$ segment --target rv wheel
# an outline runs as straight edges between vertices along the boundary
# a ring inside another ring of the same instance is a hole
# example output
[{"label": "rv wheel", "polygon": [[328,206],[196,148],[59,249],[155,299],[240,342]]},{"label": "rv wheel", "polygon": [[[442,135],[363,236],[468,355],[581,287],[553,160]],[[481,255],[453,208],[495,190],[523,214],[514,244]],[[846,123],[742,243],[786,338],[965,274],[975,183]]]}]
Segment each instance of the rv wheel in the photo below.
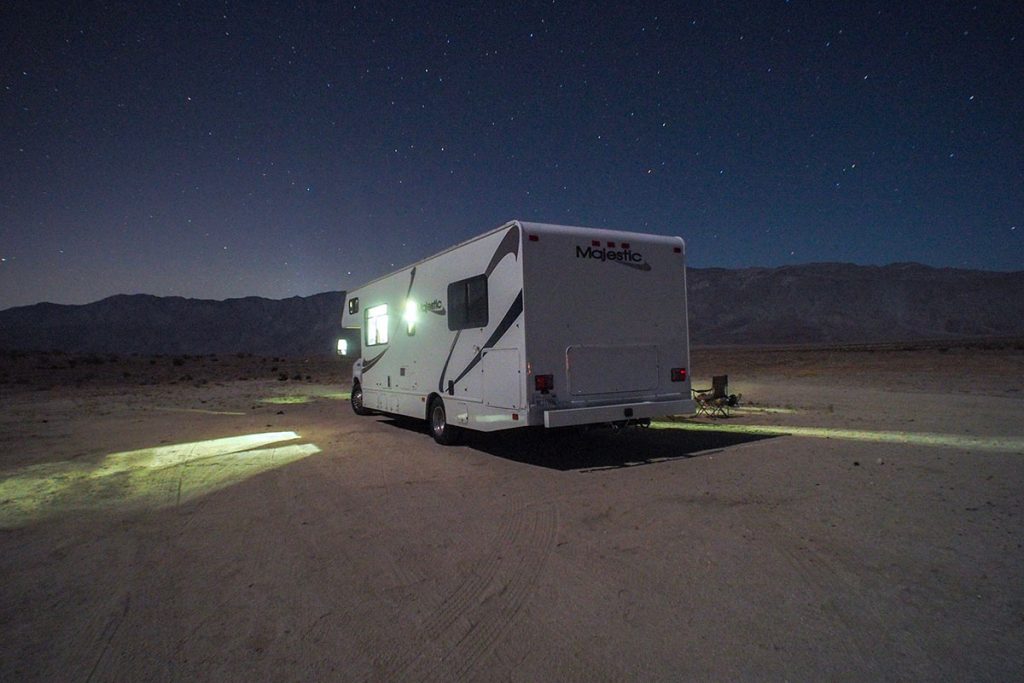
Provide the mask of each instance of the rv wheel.
[{"label": "rv wheel", "polygon": [[429,422],[432,435],[436,442],[443,445],[451,445],[455,443],[459,440],[459,429],[447,423],[446,413],[442,399],[435,398],[431,404],[429,415]]},{"label": "rv wheel", "polygon": [[353,412],[358,415],[368,415],[372,412],[363,406],[363,393],[360,384],[355,384],[352,389],[350,397]]}]

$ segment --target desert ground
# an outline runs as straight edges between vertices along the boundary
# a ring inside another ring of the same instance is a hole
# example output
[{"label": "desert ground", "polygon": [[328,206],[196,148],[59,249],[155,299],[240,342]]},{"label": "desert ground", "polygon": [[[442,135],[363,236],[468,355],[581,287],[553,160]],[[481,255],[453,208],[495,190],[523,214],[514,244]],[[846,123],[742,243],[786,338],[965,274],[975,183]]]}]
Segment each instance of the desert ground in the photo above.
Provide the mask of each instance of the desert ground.
[{"label": "desert ground", "polygon": [[455,447],[438,447],[415,421],[353,416],[347,401],[347,368],[341,360],[261,358],[244,355],[158,357],[8,353],[0,363],[0,680],[845,680],[1014,680],[1024,668],[1024,342],[1006,341],[830,347],[694,349],[691,363],[695,386],[709,385],[712,374],[727,374],[743,406],[724,419],[672,417],[643,430],[478,435]]}]

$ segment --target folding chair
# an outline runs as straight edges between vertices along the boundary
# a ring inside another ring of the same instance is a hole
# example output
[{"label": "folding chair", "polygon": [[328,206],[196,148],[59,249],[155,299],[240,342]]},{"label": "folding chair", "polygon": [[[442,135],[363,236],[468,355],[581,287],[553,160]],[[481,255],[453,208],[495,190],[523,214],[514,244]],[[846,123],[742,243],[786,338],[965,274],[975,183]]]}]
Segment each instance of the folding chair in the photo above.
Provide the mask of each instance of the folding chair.
[{"label": "folding chair", "polygon": [[712,387],[704,389],[692,389],[693,397],[696,403],[696,415],[700,415],[728,417],[728,409],[732,403],[728,393],[728,375],[721,375],[712,377]]}]

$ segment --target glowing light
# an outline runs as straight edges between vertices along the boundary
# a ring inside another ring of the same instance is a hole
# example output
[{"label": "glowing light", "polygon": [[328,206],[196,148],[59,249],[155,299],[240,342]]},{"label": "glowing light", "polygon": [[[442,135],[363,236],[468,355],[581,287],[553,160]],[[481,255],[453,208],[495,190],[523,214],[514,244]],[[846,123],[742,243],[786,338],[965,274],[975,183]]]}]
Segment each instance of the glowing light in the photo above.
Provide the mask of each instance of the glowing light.
[{"label": "glowing light", "polygon": [[97,462],[69,461],[34,465],[3,473],[0,483],[0,528],[13,528],[72,511],[169,507],[224,488],[257,474],[318,453],[320,449],[314,443],[273,445],[301,438],[295,432],[285,431],[237,436],[190,443],[177,444],[109,454]]},{"label": "glowing light", "polygon": [[342,356],[347,355],[348,347],[348,341],[345,339],[338,339],[337,344],[337,353]]},{"label": "glowing light", "polygon": [[411,300],[406,301],[403,316],[403,321],[405,322],[407,330],[407,334],[412,335],[415,331],[415,326],[418,319],[418,312],[419,308],[415,301]]},{"label": "glowing light", "polygon": [[307,394],[297,394],[278,396],[272,396],[259,399],[258,403],[281,405],[293,405],[310,403],[316,400],[326,399],[331,400],[348,400],[350,397],[350,392],[334,392],[322,390]]},{"label": "glowing light", "polygon": [[271,397],[260,399],[261,403],[280,405],[288,405],[309,403],[313,400],[311,396],[303,395],[290,395],[288,396],[283,396]]},{"label": "glowing light", "polygon": [[203,409],[185,408],[154,406],[151,408],[155,410],[171,412],[186,412],[215,415],[228,415],[235,416],[246,415],[247,413],[240,411],[220,411]]},{"label": "glowing light", "polygon": [[1024,452],[1024,437],[1012,436],[996,436],[986,437],[936,433],[877,431],[770,425],[735,425],[688,422],[658,422],[651,423],[652,428],[729,432],[771,436],[789,436],[824,439],[837,439],[881,443],[889,443],[997,452]]}]

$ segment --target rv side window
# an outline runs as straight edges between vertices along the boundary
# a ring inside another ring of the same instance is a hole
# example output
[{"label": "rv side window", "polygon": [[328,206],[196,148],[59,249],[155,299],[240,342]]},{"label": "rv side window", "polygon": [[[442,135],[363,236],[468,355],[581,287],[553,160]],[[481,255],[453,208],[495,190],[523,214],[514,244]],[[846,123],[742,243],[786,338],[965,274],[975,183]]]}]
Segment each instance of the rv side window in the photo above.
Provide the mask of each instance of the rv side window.
[{"label": "rv side window", "polygon": [[447,292],[448,306],[448,330],[457,330],[480,327],[486,327],[488,323],[488,311],[487,280],[486,275],[481,275],[449,284]]},{"label": "rv side window", "polygon": [[386,304],[383,304],[366,309],[366,345],[369,346],[385,344],[388,342],[388,308]]}]

